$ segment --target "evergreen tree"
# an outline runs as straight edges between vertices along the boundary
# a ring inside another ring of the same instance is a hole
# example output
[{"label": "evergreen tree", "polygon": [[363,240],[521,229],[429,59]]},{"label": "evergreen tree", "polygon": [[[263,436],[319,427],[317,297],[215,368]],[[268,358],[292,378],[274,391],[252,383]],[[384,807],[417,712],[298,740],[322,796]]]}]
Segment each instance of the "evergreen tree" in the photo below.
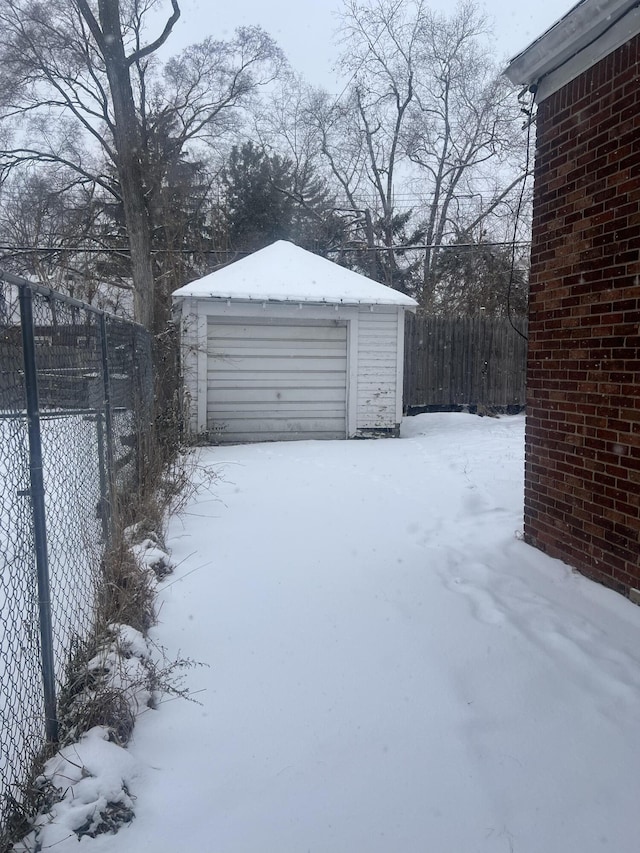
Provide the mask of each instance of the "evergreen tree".
[{"label": "evergreen tree", "polygon": [[296,171],[291,162],[277,154],[271,154],[250,141],[240,146],[233,147],[222,175],[223,202],[222,219],[223,239],[229,249],[240,252],[252,252],[278,240],[288,240],[302,247],[323,255],[341,242],[345,226],[335,210],[335,203],[321,180],[316,178],[310,169]]},{"label": "evergreen tree", "polygon": [[433,309],[435,313],[459,316],[481,314],[485,316],[505,317],[510,313],[525,315],[527,310],[528,285],[524,259],[512,257],[512,247],[504,245],[495,245],[483,240],[468,243],[462,236],[459,242],[439,248],[434,267],[435,287]]}]

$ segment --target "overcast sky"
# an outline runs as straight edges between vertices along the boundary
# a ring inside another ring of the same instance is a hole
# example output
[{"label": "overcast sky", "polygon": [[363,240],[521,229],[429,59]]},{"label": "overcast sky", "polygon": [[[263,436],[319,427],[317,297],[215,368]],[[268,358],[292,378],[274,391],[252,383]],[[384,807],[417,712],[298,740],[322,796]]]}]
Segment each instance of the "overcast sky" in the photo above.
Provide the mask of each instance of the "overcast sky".
[{"label": "overcast sky", "polygon": [[[237,26],[259,24],[277,40],[294,69],[310,83],[332,90],[335,79],[332,69],[337,57],[336,32],[338,24],[336,13],[342,6],[341,0],[222,0],[181,0],[182,15],[168,45],[172,54],[188,44],[200,41],[208,35],[222,39],[229,38]],[[485,0],[481,5],[495,25],[496,57],[505,62],[533,41],[576,4],[578,0],[535,0],[523,3],[516,0]],[[445,11],[453,8],[452,0],[431,0],[431,7]]]}]

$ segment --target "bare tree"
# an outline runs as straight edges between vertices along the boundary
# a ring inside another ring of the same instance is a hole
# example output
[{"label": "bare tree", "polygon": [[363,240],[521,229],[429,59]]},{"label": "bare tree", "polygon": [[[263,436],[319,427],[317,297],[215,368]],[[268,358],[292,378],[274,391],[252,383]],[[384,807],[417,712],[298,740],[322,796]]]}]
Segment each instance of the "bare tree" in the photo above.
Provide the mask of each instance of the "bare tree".
[{"label": "bare tree", "polygon": [[365,194],[365,153],[362,136],[357,125],[353,120],[354,113],[352,100],[334,100],[327,93],[320,90],[307,90],[307,101],[304,111],[305,119],[315,132],[318,148],[327,162],[329,171],[340,189],[345,201],[354,211],[362,206],[362,199]]},{"label": "bare tree", "polygon": [[[61,167],[55,169],[35,165],[16,174],[3,186],[3,203],[0,209],[0,237],[3,264],[21,274],[27,272],[45,284],[66,291],[72,296],[113,311],[119,308],[121,290],[112,285],[107,291],[100,288],[100,279],[97,273],[101,260],[95,236],[100,230],[101,205],[96,203],[93,186],[78,184],[73,173]],[[33,247],[47,246],[46,252]]]},{"label": "bare tree", "polygon": [[397,2],[386,2],[379,0],[369,9],[363,9],[352,0],[348,7],[346,20],[349,24],[346,41],[355,75],[355,103],[366,152],[366,171],[381,207],[381,224],[384,244],[389,252],[388,270],[393,271],[393,230],[395,173],[404,153],[401,144],[401,137],[408,112],[415,97],[415,83],[419,28],[419,22],[423,12],[423,3],[419,0],[413,14],[407,14],[407,8]]},{"label": "bare tree", "polygon": [[[159,37],[143,47],[131,39],[138,5],[134,0],[123,7],[119,0],[98,0],[95,5],[85,0],[56,0],[47,4],[25,0],[7,0],[0,14],[0,66],[11,81],[17,96],[5,109],[5,116],[28,118],[22,135],[30,140],[4,153],[3,161],[9,166],[35,160],[55,162],[73,169],[89,183],[93,181],[120,198],[126,220],[137,319],[149,327],[153,323],[154,281],[151,259],[151,232],[145,200],[145,187],[141,159],[141,137],[130,74],[131,66],[156,50],[166,41],[180,13],[177,0],[172,0],[172,13]],[[118,178],[117,188],[102,175],[96,175],[80,146],[88,135],[114,165]]]},{"label": "bare tree", "polygon": [[[383,281],[412,291],[427,307],[434,302],[435,257],[438,247],[467,233],[486,237],[488,222],[514,194],[524,175],[508,158],[520,150],[519,111],[512,92],[502,80],[488,48],[486,22],[472,1],[463,3],[447,16],[435,13],[421,0],[372,0],[365,4],[347,0],[342,18],[345,50],[340,66],[349,76],[343,95],[336,100],[317,92],[310,102],[308,116],[319,136],[321,150],[348,206],[364,211],[365,237],[369,248],[383,244],[377,255],[385,258]],[[393,251],[395,245],[417,241],[424,245],[421,276],[407,278],[410,253]],[[414,196],[413,205],[402,205],[398,199],[403,194]]]},{"label": "bare tree", "polygon": [[[411,115],[406,124],[403,143],[407,156],[420,168],[420,180],[425,182],[427,191],[422,300],[423,306],[430,307],[434,294],[437,251],[447,237],[460,239],[461,234],[471,235],[520,183],[524,176],[521,171],[515,176],[504,168],[508,153],[519,150],[517,131],[518,108],[511,89],[495,67],[486,42],[487,23],[473,2],[465,2],[449,17],[429,11],[422,16],[420,27],[421,73],[416,81],[416,94]],[[501,180],[487,199],[485,194],[490,183],[482,181],[484,193],[478,191],[476,181],[488,177],[497,168],[502,171]]]},{"label": "bare tree", "polygon": [[[348,0],[342,16],[343,47],[342,67],[351,76],[345,105],[335,102],[318,123],[323,135],[323,151],[351,206],[363,210],[366,240],[370,251],[374,249],[377,231],[385,250],[386,262],[380,265],[386,284],[398,284],[396,259],[393,248],[397,233],[395,194],[397,171],[406,155],[401,143],[403,130],[415,95],[415,79],[417,71],[419,24],[423,9],[422,0],[412,5],[402,0],[376,0],[366,7],[353,0]],[[338,150],[343,151],[347,139],[349,150],[347,170],[339,159]],[[336,148],[336,129],[341,140]],[[372,258],[377,261],[380,257],[372,253]],[[375,200],[366,203],[367,196]]]},{"label": "bare tree", "polygon": [[[51,0],[45,4],[36,0],[3,0],[0,13],[0,117],[14,125],[13,142],[0,150],[0,175],[32,162],[59,164],[74,171],[80,182],[95,185],[122,207],[130,254],[136,318],[149,327],[154,326],[154,271],[152,263],[153,227],[150,212],[150,194],[166,177],[161,164],[152,160],[159,136],[164,134],[162,150],[172,166],[180,158],[187,143],[200,135],[211,138],[213,126],[224,127],[223,117],[249,97],[254,88],[272,77],[283,58],[270,38],[257,29],[242,30],[231,44],[209,41],[189,49],[167,65],[161,85],[154,66],[154,54],[167,41],[180,13],[178,0],[171,0],[171,10],[159,35],[145,42],[145,25],[149,12],[162,0]],[[162,325],[162,310],[155,318],[155,326]]]}]

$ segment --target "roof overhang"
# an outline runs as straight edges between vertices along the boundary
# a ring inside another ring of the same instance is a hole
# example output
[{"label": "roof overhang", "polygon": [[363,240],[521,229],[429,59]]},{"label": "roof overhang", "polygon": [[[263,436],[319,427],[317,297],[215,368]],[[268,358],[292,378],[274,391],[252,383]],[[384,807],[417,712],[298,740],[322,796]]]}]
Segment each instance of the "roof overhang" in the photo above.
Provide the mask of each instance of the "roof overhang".
[{"label": "roof overhang", "polygon": [[640,0],[582,0],[535,41],[511,60],[504,73],[512,83],[525,87],[536,86],[537,101],[543,100],[631,39],[640,32]]},{"label": "roof overhang", "polygon": [[211,292],[213,293],[172,293],[172,299],[177,303],[181,300],[205,300],[214,304],[237,305],[248,304],[289,306],[293,304],[300,307],[325,308],[358,308],[365,306],[374,312],[376,308],[398,308],[415,313],[418,307],[418,302],[411,297],[407,297],[407,302],[365,300],[333,299],[324,299],[290,296],[280,298],[245,295],[227,295]]}]

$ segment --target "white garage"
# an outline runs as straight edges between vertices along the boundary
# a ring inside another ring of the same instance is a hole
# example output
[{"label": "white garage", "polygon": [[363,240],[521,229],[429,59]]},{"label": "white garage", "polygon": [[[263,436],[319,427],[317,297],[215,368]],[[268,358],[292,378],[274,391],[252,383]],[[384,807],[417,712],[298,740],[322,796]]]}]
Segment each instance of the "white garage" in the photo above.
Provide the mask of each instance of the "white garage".
[{"label": "white garage", "polygon": [[404,310],[415,310],[415,300],[282,240],[174,292],[175,309],[180,320],[183,371],[191,434],[205,440],[226,443],[276,440],[325,439],[397,434],[402,413],[402,379],[404,344]]}]

